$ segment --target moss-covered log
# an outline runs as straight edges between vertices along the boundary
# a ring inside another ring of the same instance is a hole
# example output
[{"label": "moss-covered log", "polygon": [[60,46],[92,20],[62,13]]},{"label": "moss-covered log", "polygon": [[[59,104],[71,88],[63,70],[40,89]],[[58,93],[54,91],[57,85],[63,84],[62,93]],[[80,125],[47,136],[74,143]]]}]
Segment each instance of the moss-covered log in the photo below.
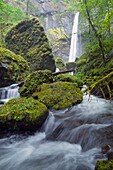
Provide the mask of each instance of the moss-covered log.
[{"label": "moss-covered log", "polygon": [[113,72],[110,73],[95,83],[91,86],[91,88],[90,93],[98,96],[101,97],[112,100],[113,98]]}]

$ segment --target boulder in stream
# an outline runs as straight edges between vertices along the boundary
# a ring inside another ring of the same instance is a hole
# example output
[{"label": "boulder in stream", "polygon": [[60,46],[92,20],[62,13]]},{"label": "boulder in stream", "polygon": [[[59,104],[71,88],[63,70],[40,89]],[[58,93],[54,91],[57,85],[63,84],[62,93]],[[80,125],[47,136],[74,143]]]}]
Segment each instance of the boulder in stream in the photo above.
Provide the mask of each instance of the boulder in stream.
[{"label": "boulder in stream", "polygon": [[39,85],[43,83],[52,83],[53,81],[53,76],[50,70],[38,70],[40,71],[36,71],[27,76],[26,80],[25,80],[24,84],[20,90],[20,95],[23,97],[27,97],[32,95],[35,91],[39,89]]},{"label": "boulder in stream", "polygon": [[78,89],[75,83],[65,82],[54,82],[56,83],[47,84],[43,84],[40,86],[40,90],[34,93],[33,96],[36,100],[37,99],[44,104],[49,108],[58,109],[56,110],[67,108],[72,106],[73,105],[80,103],[83,99],[83,94],[80,90],[79,87]]},{"label": "boulder in stream", "polygon": [[40,128],[47,117],[48,115],[48,110],[46,106],[38,101],[33,99],[34,98],[15,98],[17,99],[12,99],[8,102],[2,106],[0,108],[0,132],[6,131],[11,132],[15,132],[13,131],[20,132],[26,132],[28,131],[33,132]]}]

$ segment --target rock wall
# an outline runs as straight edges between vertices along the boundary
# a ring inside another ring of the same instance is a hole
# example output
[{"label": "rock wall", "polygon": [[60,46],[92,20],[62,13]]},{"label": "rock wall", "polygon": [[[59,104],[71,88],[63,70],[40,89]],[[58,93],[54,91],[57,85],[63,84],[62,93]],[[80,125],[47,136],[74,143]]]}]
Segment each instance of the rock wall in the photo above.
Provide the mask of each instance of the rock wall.
[{"label": "rock wall", "polygon": [[44,0],[42,1],[37,1],[38,10],[35,14],[39,19],[43,25],[46,31],[50,41],[54,55],[61,58],[65,61],[69,61],[68,60],[70,45],[70,40],[72,29],[74,14],[73,14],[67,10],[67,7],[65,3],[61,1],[54,4],[52,0]]}]

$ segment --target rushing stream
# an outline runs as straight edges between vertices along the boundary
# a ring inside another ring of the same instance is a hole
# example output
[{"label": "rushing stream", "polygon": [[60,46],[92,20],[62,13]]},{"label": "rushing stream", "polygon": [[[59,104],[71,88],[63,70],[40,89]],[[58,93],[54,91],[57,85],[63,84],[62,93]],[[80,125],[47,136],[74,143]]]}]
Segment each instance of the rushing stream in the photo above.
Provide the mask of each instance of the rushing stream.
[{"label": "rushing stream", "polygon": [[105,157],[101,154],[100,149],[103,144],[113,143],[113,103],[93,96],[89,97],[84,95],[84,99],[82,103],[71,108],[59,111],[51,111],[48,118],[42,127],[41,132],[37,132],[35,135],[27,137],[15,136],[8,137],[0,139],[0,170],[94,170],[95,164],[98,159],[105,159]]}]

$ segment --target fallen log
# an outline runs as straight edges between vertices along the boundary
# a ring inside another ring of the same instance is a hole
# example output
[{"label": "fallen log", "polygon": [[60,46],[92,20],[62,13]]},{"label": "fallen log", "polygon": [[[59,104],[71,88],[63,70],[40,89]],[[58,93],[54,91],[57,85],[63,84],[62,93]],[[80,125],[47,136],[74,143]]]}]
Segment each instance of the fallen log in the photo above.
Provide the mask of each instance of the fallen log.
[{"label": "fallen log", "polygon": [[61,71],[52,73],[54,77],[55,76],[61,74],[63,74],[71,72],[75,72],[75,70],[74,69],[70,69],[70,70]]},{"label": "fallen log", "polygon": [[[60,75],[58,74],[63,74],[71,72],[75,72],[75,70],[74,69],[70,69],[70,70],[61,71],[52,73],[53,76]],[[24,83],[24,81],[17,83],[19,87],[23,87],[22,86]]]}]

